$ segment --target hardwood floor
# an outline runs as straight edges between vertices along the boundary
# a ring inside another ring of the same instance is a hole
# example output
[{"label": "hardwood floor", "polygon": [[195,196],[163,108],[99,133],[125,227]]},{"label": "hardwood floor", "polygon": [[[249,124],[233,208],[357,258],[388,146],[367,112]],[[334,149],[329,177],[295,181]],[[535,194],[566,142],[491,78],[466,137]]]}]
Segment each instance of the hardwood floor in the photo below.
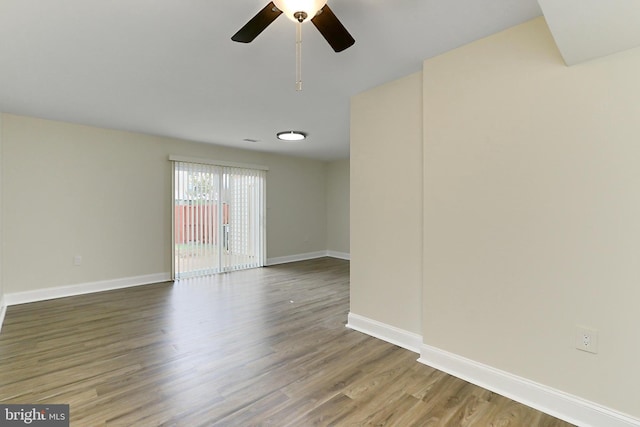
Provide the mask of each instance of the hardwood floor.
[{"label": "hardwood floor", "polygon": [[181,281],[9,307],[0,339],[0,403],[70,403],[71,426],[384,426],[567,426],[571,425],[416,362],[416,354],[344,327],[349,307],[349,262],[329,258]]}]

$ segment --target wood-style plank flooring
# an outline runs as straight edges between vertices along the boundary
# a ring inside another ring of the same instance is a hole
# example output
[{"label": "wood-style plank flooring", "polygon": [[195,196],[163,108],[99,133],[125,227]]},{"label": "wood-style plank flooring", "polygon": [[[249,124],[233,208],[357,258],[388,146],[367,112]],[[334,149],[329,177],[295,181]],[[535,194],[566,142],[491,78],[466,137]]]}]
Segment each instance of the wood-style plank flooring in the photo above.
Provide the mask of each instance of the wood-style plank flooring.
[{"label": "wood-style plank flooring", "polygon": [[417,362],[417,354],[344,327],[349,307],[349,262],[328,258],[177,282],[146,286],[9,307],[0,339],[0,403],[70,403],[71,426],[389,426],[566,426],[570,425]]}]

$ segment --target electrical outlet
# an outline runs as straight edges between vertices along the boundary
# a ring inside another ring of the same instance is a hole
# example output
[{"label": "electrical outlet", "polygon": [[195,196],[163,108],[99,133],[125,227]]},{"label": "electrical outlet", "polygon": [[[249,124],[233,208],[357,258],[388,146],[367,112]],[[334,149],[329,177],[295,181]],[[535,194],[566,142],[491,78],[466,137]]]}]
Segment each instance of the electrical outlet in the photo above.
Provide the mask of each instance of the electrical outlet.
[{"label": "electrical outlet", "polygon": [[576,326],[575,345],[576,349],[596,354],[598,351],[598,331],[596,330],[580,326]]},{"label": "electrical outlet", "polygon": [[75,266],[80,266],[82,263],[82,257],[81,255],[78,255],[74,256],[73,262]]}]

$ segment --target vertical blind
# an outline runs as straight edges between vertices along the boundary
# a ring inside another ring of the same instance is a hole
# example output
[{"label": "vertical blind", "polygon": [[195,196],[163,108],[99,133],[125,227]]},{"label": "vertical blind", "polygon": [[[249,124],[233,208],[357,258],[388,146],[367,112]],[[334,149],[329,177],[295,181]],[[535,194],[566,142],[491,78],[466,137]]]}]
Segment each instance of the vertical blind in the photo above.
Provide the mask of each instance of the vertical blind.
[{"label": "vertical blind", "polygon": [[176,278],[192,277],[263,266],[265,262],[265,170],[174,161],[174,270]]}]

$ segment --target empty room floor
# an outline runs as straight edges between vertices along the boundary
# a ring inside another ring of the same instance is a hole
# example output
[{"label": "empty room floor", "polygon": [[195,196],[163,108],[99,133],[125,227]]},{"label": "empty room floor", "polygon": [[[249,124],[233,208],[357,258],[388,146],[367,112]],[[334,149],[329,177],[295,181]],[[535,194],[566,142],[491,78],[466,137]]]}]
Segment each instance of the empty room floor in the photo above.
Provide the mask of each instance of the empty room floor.
[{"label": "empty room floor", "polygon": [[366,426],[567,426],[571,425],[417,362],[417,354],[344,327],[349,309],[349,262],[326,258],[212,276],[20,305],[9,307],[0,338],[0,403],[70,404],[71,426]]}]

